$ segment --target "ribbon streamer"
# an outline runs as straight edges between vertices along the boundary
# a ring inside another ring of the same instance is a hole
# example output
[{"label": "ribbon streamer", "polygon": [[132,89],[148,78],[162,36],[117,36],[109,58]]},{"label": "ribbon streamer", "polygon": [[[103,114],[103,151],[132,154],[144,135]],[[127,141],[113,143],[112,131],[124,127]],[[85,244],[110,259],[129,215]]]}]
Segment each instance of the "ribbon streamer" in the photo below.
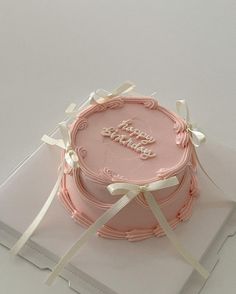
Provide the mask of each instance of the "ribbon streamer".
[{"label": "ribbon streamer", "polygon": [[154,215],[155,216],[166,235],[168,237],[172,244],[179,253],[185,260],[187,262],[205,279],[209,278],[209,273],[182,245],[177,238],[176,235],[170,226],[155,199],[152,194],[148,191],[144,191],[144,195],[147,202]]},{"label": "ribbon streamer", "polygon": [[193,144],[195,147],[199,147],[201,143],[202,143],[206,140],[206,136],[199,130],[195,124],[191,123],[190,119],[189,110],[187,103],[185,100],[177,100],[176,102],[176,106],[177,112],[185,121],[187,125],[187,129],[191,134],[190,139]]},{"label": "ribbon streamer", "polygon": [[170,178],[158,181],[142,186],[137,185],[133,184],[123,183],[117,183],[111,184],[107,187],[111,195],[115,195],[126,194],[114,204],[87,229],[73,246],[66,253],[59,261],[52,271],[47,280],[45,284],[51,285],[55,279],[60,273],[66,265],[78,251],[93,235],[95,233],[112,218],[141,192],[143,192],[153,213],[157,219],[160,225],[166,234],[180,254],[206,279],[209,274],[206,269],[203,268],[183,247],[176,238],[174,233],[168,223],[159,206],[156,202],[155,198],[152,196],[151,191],[159,190],[168,187],[174,186],[178,184],[178,180],[175,176]]},{"label": "ribbon streamer", "polygon": [[10,251],[13,255],[17,255],[19,252],[30,238],[33,234],[42,220],[46,214],[54,199],[60,186],[61,181],[64,173],[64,164],[60,167],[60,171],[58,177],[58,178],[48,198],[38,214],[35,218],[34,220],[22,235],[11,249]]},{"label": "ribbon streamer", "polygon": [[113,217],[124,207],[133,199],[136,197],[136,193],[131,191],[130,191],[119,200],[109,209],[101,216],[84,232],[76,243],[68,250],[64,256],[62,256],[58,263],[53,270],[46,281],[46,285],[51,285],[54,281],[55,279],[78,251],[97,231]]},{"label": "ribbon streamer", "polygon": [[[200,144],[206,141],[206,137],[203,133],[199,131],[197,127],[192,124],[190,118],[189,109],[186,101],[184,100],[178,100],[177,99],[176,104],[177,113],[184,119],[187,124],[187,130],[192,133],[191,134],[191,138],[190,136],[191,141],[195,147],[198,147],[200,146]],[[199,166],[202,171],[214,186],[218,189],[224,194],[226,194],[225,193],[222,188],[218,186],[214,180],[212,179],[203,166],[200,161],[195,148],[194,148],[193,152],[194,152],[195,157]]]},{"label": "ribbon streamer", "polygon": [[76,153],[71,146],[71,140],[69,131],[65,122],[58,124],[62,135],[62,139],[55,139],[45,135],[42,137],[42,141],[50,145],[55,145],[65,150],[65,159],[60,166],[60,171],[56,182],[50,194],[45,203],[38,214],[30,225],[15,244],[11,249],[10,252],[15,255],[19,253],[19,252],[30,238],[31,237],[46,214],[52,203],[59,189],[60,185],[64,173],[65,161],[71,168],[78,168],[79,166],[78,161],[78,157]]}]

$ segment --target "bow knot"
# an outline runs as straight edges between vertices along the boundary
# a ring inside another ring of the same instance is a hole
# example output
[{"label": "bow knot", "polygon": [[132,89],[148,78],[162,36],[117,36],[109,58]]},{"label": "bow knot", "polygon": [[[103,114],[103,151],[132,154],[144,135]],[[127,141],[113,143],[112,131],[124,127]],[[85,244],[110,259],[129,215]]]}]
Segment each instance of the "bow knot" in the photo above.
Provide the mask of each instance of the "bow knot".
[{"label": "bow knot", "polygon": [[147,185],[143,185],[139,186],[140,190],[140,192],[143,192],[148,191],[148,185],[146,184]]},{"label": "bow knot", "polygon": [[186,130],[191,134],[190,137],[190,139],[192,143],[195,147],[199,147],[201,143],[203,143],[206,139],[206,138],[205,134],[200,131],[195,123],[192,123],[190,120],[189,109],[186,101],[184,100],[178,100],[176,101],[176,105],[177,113],[185,120],[187,127],[186,125]]}]

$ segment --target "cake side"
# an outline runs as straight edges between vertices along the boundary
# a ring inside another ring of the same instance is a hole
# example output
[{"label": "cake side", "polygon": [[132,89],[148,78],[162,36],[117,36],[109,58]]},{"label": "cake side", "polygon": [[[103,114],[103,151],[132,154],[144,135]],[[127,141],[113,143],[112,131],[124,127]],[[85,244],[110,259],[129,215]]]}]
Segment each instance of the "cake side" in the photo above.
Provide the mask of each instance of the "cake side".
[{"label": "cake side", "polygon": [[[154,236],[162,236],[163,232],[144,200],[143,195],[141,194],[131,202],[105,225],[102,229],[98,231],[98,235],[102,237],[114,239],[126,239],[130,241],[136,241],[148,238]],[[94,199],[80,186],[75,185],[72,176],[65,176],[63,182],[60,193],[60,199],[73,219],[84,227],[88,227],[113,204],[98,202]],[[173,230],[177,225],[177,224],[187,220],[191,217],[193,205],[198,194],[198,189],[195,168],[189,166],[186,171],[186,174],[175,192],[170,195],[168,199],[159,204]],[[116,197],[115,202],[120,198]]]}]

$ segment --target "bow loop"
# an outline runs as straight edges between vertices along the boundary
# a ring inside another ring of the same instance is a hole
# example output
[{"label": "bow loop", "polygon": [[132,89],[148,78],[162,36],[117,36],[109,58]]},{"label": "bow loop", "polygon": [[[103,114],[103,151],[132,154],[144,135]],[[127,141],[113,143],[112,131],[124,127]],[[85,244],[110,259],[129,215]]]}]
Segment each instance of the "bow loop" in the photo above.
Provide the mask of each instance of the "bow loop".
[{"label": "bow loop", "polygon": [[127,183],[114,183],[107,186],[108,191],[113,195],[119,195],[124,194],[130,191],[132,191],[136,193],[137,196],[140,192],[153,191],[160,190],[169,187],[177,185],[179,182],[176,176],[174,176],[169,178],[161,180],[156,181],[145,185],[139,185]]},{"label": "bow loop", "polygon": [[75,169],[79,167],[79,165],[78,161],[79,161],[77,153],[72,149],[71,149],[67,151],[66,150],[65,156],[65,160],[69,166]]},{"label": "bow loop", "polygon": [[146,188],[147,191],[154,191],[163,189],[169,187],[177,185],[179,182],[176,176],[171,177],[166,179],[156,181],[148,184]]},{"label": "bow loop", "polygon": [[137,195],[138,194],[141,192],[141,189],[139,185],[132,184],[126,183],[115,183],[108,185],[107,188],[111,195],[123,195],[130,191],[134,191]]},{"label": "bow loop", "polygon": [[74,103],[70,103],[72,104],[69,104],[65,111],[65,112],[69,117],[70,118],[75,118],[78,114],[78,110],[76,110],[77,105]]},{"label": "bow loop", "polygon": [[176,106],[177,112],[185,121],[187,125],[187,131],[191,134],[190,139],[192,143],[195,147],[199,147],[201,143],[203,143],[206,139],[206,138],[205,134],[200,131],[196,124],[191,122],[190,118],[189,109],[186,101],[184,100],[177,100],[176,102]]}]

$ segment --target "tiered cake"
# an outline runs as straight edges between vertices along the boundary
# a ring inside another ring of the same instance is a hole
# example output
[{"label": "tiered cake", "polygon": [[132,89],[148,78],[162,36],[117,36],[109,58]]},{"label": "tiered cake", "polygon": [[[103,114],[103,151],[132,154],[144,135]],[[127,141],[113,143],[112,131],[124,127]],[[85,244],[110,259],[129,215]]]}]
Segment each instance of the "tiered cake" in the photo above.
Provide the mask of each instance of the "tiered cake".
[{"label": "tiered cake", "polygon": [[[161,179],[165,179],[175,175],[179,181],[178,185],[152,192],[172,228],[175,228],[178,223],[188,219],[191,215],[193,203],[198,193],[196,174],[196,164],[194,148],[190,141],[190,137],[186,123],[181,117],[159,105],[157,101],[151,97],[136,98],[132,97],[115,97],[104,102],[92,104],[80,113],[70,128],[71,133],[72,147],[77,152],[79,160],[79,169],[72,169],[67,165],[60,190],[60,196],[65,206],[75,221],[86,227],[90,225],[123,195],[112,196],[107,189],[108,184],[120,182],[144,185]],[[162,236],[163,232],[141,193],[116,215],[98,232],[99,236],[115,239],[127,239],[131,241],[141,240],[154,236]]]}]

